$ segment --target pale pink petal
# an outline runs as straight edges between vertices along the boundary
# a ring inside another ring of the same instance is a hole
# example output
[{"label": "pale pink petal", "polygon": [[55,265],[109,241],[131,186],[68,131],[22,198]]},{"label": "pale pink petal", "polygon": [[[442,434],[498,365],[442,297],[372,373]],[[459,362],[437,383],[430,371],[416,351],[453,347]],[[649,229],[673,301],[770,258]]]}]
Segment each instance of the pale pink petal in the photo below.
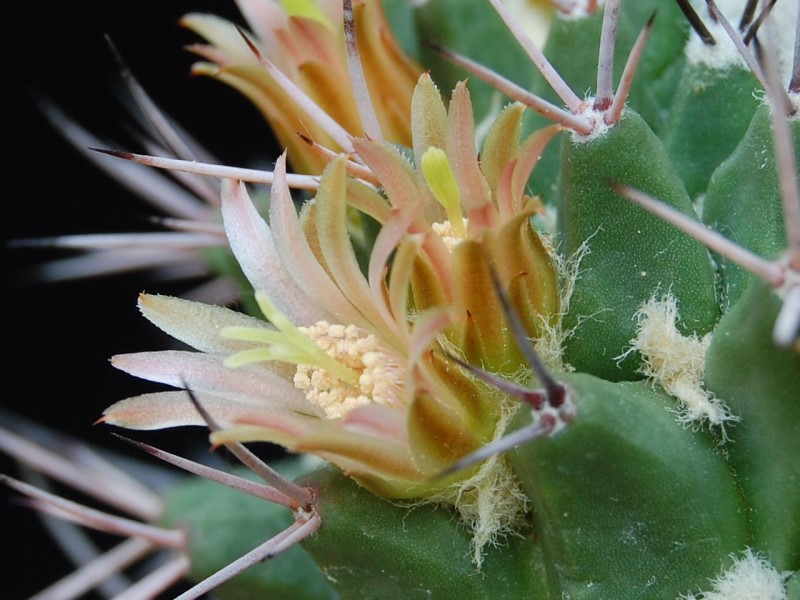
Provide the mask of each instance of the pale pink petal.
[{"label": "pale pink petal", "polygon": [[272,188],[270,203],[270,217],[271,229],[274,233],[275,248],[280,259],[301,289],[310,297],[325,298],[325,308],[336,317],[337,322],[354,324],[364,328],[365,324],[362,317],[331,279],[315,257],[302,230],[285,178],[286,170],[286,153],[277,160],[275,167],[275,181]]},{"label": "pale pink petal", "polygon": [[425,351],[429,348],[431,344],[442,331],[446,327],[451,323],[452,315],[448,308],[436,308],[428,310],[417,316],[413,327],[411,343],[408,356],[409,365],[414,365],[420,361]]},{"label": "pale pink petal", "polygon": [[243,366],[235,369],[222,365],[222,358],[195,352],[171,351],[160,351],[112,356],[111,365],[136,377],[177,387],[184,387],[195,392],[204,392],[245,404],[267,408],[278,407],[304,412],[313,412],[311,408],[301,392],[290,382],[264,367],[270,363]]},{"label": "pale pink petal", "polygon": [[511,184],[511,192],[513,205],[510,213],[504,214],[505,218],[510,218],[522,208],[522,199],[531,174],[539,160],[545,148],[555,135],[563,129],[558,125],[551,125],[535,132],[528,137],[519,149],[517,158],[513,165],[513,172]]},{"label": "pale pink petal", "polygon": [[[117,402],[105,410],[100,422],[136,430],[152,430],[183,426],[206,426],[205,422],[192,403],[186,391],[174,391],[148,394],[133,397]],[[243,417],[253,413],[253,405],[243,404],[204,393],[195,393],[195,397],[214,419],[223,426],[229,427]]]},{"label": "pale pink petal", "polygon": [[491,192],[487,182],[481,171],[476,157],[475,134],[472,105],[470,99],[469,93],[464,82],[460,82],[454,90],[448,113],[447,146],[446,151],[461,194],[462,205],[467,212],[491,203]]},{"label": "pale pink petal", "polygon": [[286,22],[286,16],[277,3],[269,0],[235,0],[240,11],[244,16],[250,28],[258,37],[265,48],[278,48],[278,40],[274,33],[274,29],[285,26]]},{"label": "pale pink petal", "polygon": [[222,190],[222,214],[231,249],[236,257],[240,266],[255,290],[266,293],[280,311],[287,315],[294,324],[302,326],[310,325],[318,321],[330,319],[330,314],[320,305],[312,301],[297,285],[282,263],[274,245],[272,234],[269,227],[252,203],[243,184],[238,181],[224,180]]},{"label": "pale pink petal", "polygon": [[346,430],[389,440],[397,444],[408,444],[406,421],[407,417],[404,411],[399,411],[393,408],[376,404],[372,404],[355,408],[343,420],[342,425]]},{"label": "pale pink petal", "polygon": [[251,409],[249,413],[243,414],[231,428],[218,431],[212,435],[212,442],[217,443],[223,443],[231,441],[270,441],[291,448],[295,440],[302,436],[309,435],[317,429],[329,427],[329,422],[322,419],[310,417],[302,414],[280,413],[276,411],[268,412],[255,412]]},{"label": "pale pink petal", "polygon": [[[393,259],[388,289],[391,312],[398,324],[397,329],[402,332],[403,338],[407,340],[409,327],[408,321],[410,284],[414,269],[417,265],[421,244],[420,236],[406,237],[399,243]],[[441,289],[430,290],[430,297],[441,297]],[[403,347],[403,351],[407,351],[407,347]]]},{"label": "pale pink petal", "polygon": [[394,146],[360,139],[355,139],[353,143],[359,155],[367,166],[373,171],[380,181],[392,206],[399,207],[409,203],[416,204],[423,195],[417,183],[417,175],[409,163],[398,151]]},{"label": "pale pink petal", "polygon": [[[393,314],[386,305],[384,297],[384,278],[389,266],[389,260],[399,243],[407,234],[413,222],[421,215],[422,209],[421,202],[394,211],[394,215],[381,229],[375,241],[368,266],[368,278],[374,304],[382,316],[385,322],[391,325],[398,337],[404,337],[405,333],[406,308],[407,302],[403,304],[402,312]],[[404,289],[404,300],[407,296],[409,279],[407,278],[400,284]],[[393,305],[392,309],[396,311],[398,307]],[[393,282],[395,278],[393,270],[392,275]]]}]

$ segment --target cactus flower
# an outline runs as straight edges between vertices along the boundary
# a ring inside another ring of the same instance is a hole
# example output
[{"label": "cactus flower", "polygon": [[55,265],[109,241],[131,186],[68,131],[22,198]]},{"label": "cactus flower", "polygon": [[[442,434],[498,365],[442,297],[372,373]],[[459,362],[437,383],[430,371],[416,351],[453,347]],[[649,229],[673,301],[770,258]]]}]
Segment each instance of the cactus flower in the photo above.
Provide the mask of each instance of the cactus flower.
[{"label": "cactus flower", "polygon": [[[320,173],[325,161],[296,134],[300,132],[324,147],[338,151],[346,141],[332,137],[325,127],[309,116],[308,109],[299,103],[290,90],[295,87],[301,90],[336,123],[351,135],[363,135],[365,131],[360,115],[345,51],[346,37],[342,27],[343,7],[339,0],[289,2],[272,0],[243,0],[238,4],[258,39],[256,53],[249,47],[234,24],[212,15],[190,14],[182,18],[182,24],[208,40],[209,45],[196,44],[190,48],[204,60],[193,67],[193,72],[213,77],[230,85],[248,97],[268,121],[280,144],[288,150],[289,161],[299,173]],[[380,132],[387,140],[406,145],[410,142],[409,118],[411,93],[421,69],[403,53],[393,35],[384,15],[380,2],[359,0],[352,4],[355,42],[359,48],[363,73]]]},{"label": "cactus flower", "polygon": [[[474,149],[474,128],[468,92],[462,84],[455,91],[448,112],[430,78],[423,74],[413,97],[414,150],[420,155],[417,173],[390,144],[354,138],[354,148],[386,195],[347,175],[347,159],[338,156],[327,165],[315,197],[297,216],[286,181],[285,157],[277,162],[268,225],[257,211],[240,181],[224,180],[222,198],[223,221],[232,250],[255,292],[255,299],[269,324],[228,310],[164,297],[142,296],[141,312],[155,324],[203,353],[173,351],[116,356],[113,365],[139,377],[192,389],[223,430],[212,433],[213,442],[271,441],[293,451],[317,454],[378,495],[394,498],[432,498],[453,502],[466,513],[482,494],[503,495],[510,508],[475,528],[508,529],[525,511],[504,458],[493,459],[477,474],[474,468],[444,480],[431,478],[501,434],[517,407],[497,390],[476,380],[448,358],[450,354],[527,384],[532,376],[507,327],[502,306],[486,292],[492,270],[524,320],[525,333],[536,340],[557,329],[559,314],[555,262],[547,242],[530,224],[538,206],[523,187],[542,149],[557,131],[555,127],[532,135],[526,142],[501,145],[518,139],[522,109],[513,105],[502,114],[484,144],[484,160],[479,166]],[[204,423],[183,392],[166,392],[123,400],[105,411],[105,423],[143,429]],[[364,276],[347,233],[347,205],[355,206],[382,223]]]}]

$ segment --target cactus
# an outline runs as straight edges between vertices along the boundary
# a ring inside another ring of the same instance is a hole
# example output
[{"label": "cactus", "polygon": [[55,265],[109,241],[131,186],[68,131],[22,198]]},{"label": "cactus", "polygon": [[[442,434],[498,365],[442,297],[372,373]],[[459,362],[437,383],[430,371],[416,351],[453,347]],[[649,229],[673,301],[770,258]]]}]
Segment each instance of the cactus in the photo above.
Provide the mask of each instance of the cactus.
[{"label": "cactus", "polygon": [[[798,189],[800,42],[791,53],[786,31],[800,39],[797,1],[663,5],[656,1],[552,2],[549,35],[541,54],[500,0],[387,2],[387,22],[378,2],[240,2],[253,35],[210,16],[191,15],[185,23],[211,43],[194,49],[205,61],[194,68],[244,92],[264,113],[289,151],[266,173],[192,161],[176,144],[171,158],[105,151],[134,163],[221,178],[221,215],[226,237],[218,264],[233,266],[253,315],[176,298],[142,294],[139,309],[153,324],[197,351],[144,352],[113,357],[120,370],[184,390],[141,395],[112,404],[100,420],[129,429],[208,426],[213,445],[228,447],[253,473],[225,474],[135,442],[142,450],[195,475],[164,495],[161,511],[133,514],[151,525],[107,521],[4,476],[4,482],[81,522],[164,546],[176,555],[171,574],[199,581],[184,597],[194,598],[218,585],[219,597],[378,598],[800,598],[800,197]],[[264,440],[321,458],[324,464],[286,459],[270,468],[241,445]],[[11,433],[1,433],[0,447],[25,462],[33,451]],[[272,184],[268,206],[252,201],[243,181]],[[298,216],[289,187],[311,189]],[[62,468],[53,456],[37,465],[56,478]],[[284,23],[277,36],[256,9]],[[427,72],[401,54],[416,49]],[[333,90],[337,70],[353,87]],[[494,99],[502,92],[518,102],[501,108]],[[287,164],[312,176],[289,173]]]}]

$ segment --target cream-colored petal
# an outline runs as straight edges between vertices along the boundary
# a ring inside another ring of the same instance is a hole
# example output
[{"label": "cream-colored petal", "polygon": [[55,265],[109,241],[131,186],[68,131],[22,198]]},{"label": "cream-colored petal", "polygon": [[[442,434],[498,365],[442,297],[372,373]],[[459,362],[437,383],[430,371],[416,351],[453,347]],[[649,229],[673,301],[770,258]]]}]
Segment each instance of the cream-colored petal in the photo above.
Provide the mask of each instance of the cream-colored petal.
[{"label": "cream-colored petal", "polygon": [[226,58],[228,63],[257,63],[257,61],[233,23],[215,15],[199,13],[190,13],[180,19],[181,25],[193,31],[202,37],[215,47],[220,54]]},{"label": "cream-colored petal", "polygon": [[265,414],[244,419],[247,424],[212,434],[212,440],[216,443],[231,441],[268,441],[279,444],[290,450],[315,454],[353,474],[369,474],[385,480],[400,479],[416,482],[423,478],[412,462],[407,445],[393,443],[383,438],[345,430],[334,422],[321,420],[314,423],[309,419],[301,420],[287,415]]},{"label": "cream-colored petal", "polygon": [[171,336],[202,352],[225,355],[241,351],[252,347],[249,343],[221,337],[220,331],[226,327],[269,328],[264,321],[221,307],[168,296],[140,294],[138,305],[141,312],[148,320]]}]

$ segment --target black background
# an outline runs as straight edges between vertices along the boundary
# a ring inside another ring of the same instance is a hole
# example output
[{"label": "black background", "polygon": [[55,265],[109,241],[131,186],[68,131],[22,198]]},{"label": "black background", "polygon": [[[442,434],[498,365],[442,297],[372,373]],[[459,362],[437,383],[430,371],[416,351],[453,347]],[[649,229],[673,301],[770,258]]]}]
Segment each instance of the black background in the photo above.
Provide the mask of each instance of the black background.
[{"label": "black background", "polygon": [[[146,218],[154,213],[79,156],[43,119],[33,99],[38,96],[49,98],[97,136],[126,143],[125,112],[119,100],[120,78],[103,36],[109,34],[140,81],[160,105],[226,163],[243,165],[274,154],[268,128],[247,102],[218,82],[188,75],[193,58],[182,46],[197,40],[193,34],[178,27],[177,18],[189,11],[213,12],[243,23],[232,1],[180,0],[83,0],[79,2],[41,2],[13,0],[4,4],[2,122],[3,182],[3,236],[5,240],[58,234],[146,230]],[[2,407],[51,426],[102,447],[132,453],[109,435],[109,427],[91,426],[108,404],[125,397],[159,388],[112,369],[106,360],[114,353],[164,348],[165,338],[136,312],[136,298],[139,291],[179,294],[185,287],[154,282],[141,274],[47,285],[25,284],[24,270],[58,253],[3,248],[3,316],[4,334]],[[24,598],[72,569],[53,547],[30,510],[15,502],[16,494],[0,489],[0,520],[5,558],[0,559],[4,598]],[[167,448],[181,449],[185,437],[202,442],[206,435],[198,430],[186,434],[170,432],[135,436]],[[0,471],[15,474],[15,464],[0,456]]]}]

